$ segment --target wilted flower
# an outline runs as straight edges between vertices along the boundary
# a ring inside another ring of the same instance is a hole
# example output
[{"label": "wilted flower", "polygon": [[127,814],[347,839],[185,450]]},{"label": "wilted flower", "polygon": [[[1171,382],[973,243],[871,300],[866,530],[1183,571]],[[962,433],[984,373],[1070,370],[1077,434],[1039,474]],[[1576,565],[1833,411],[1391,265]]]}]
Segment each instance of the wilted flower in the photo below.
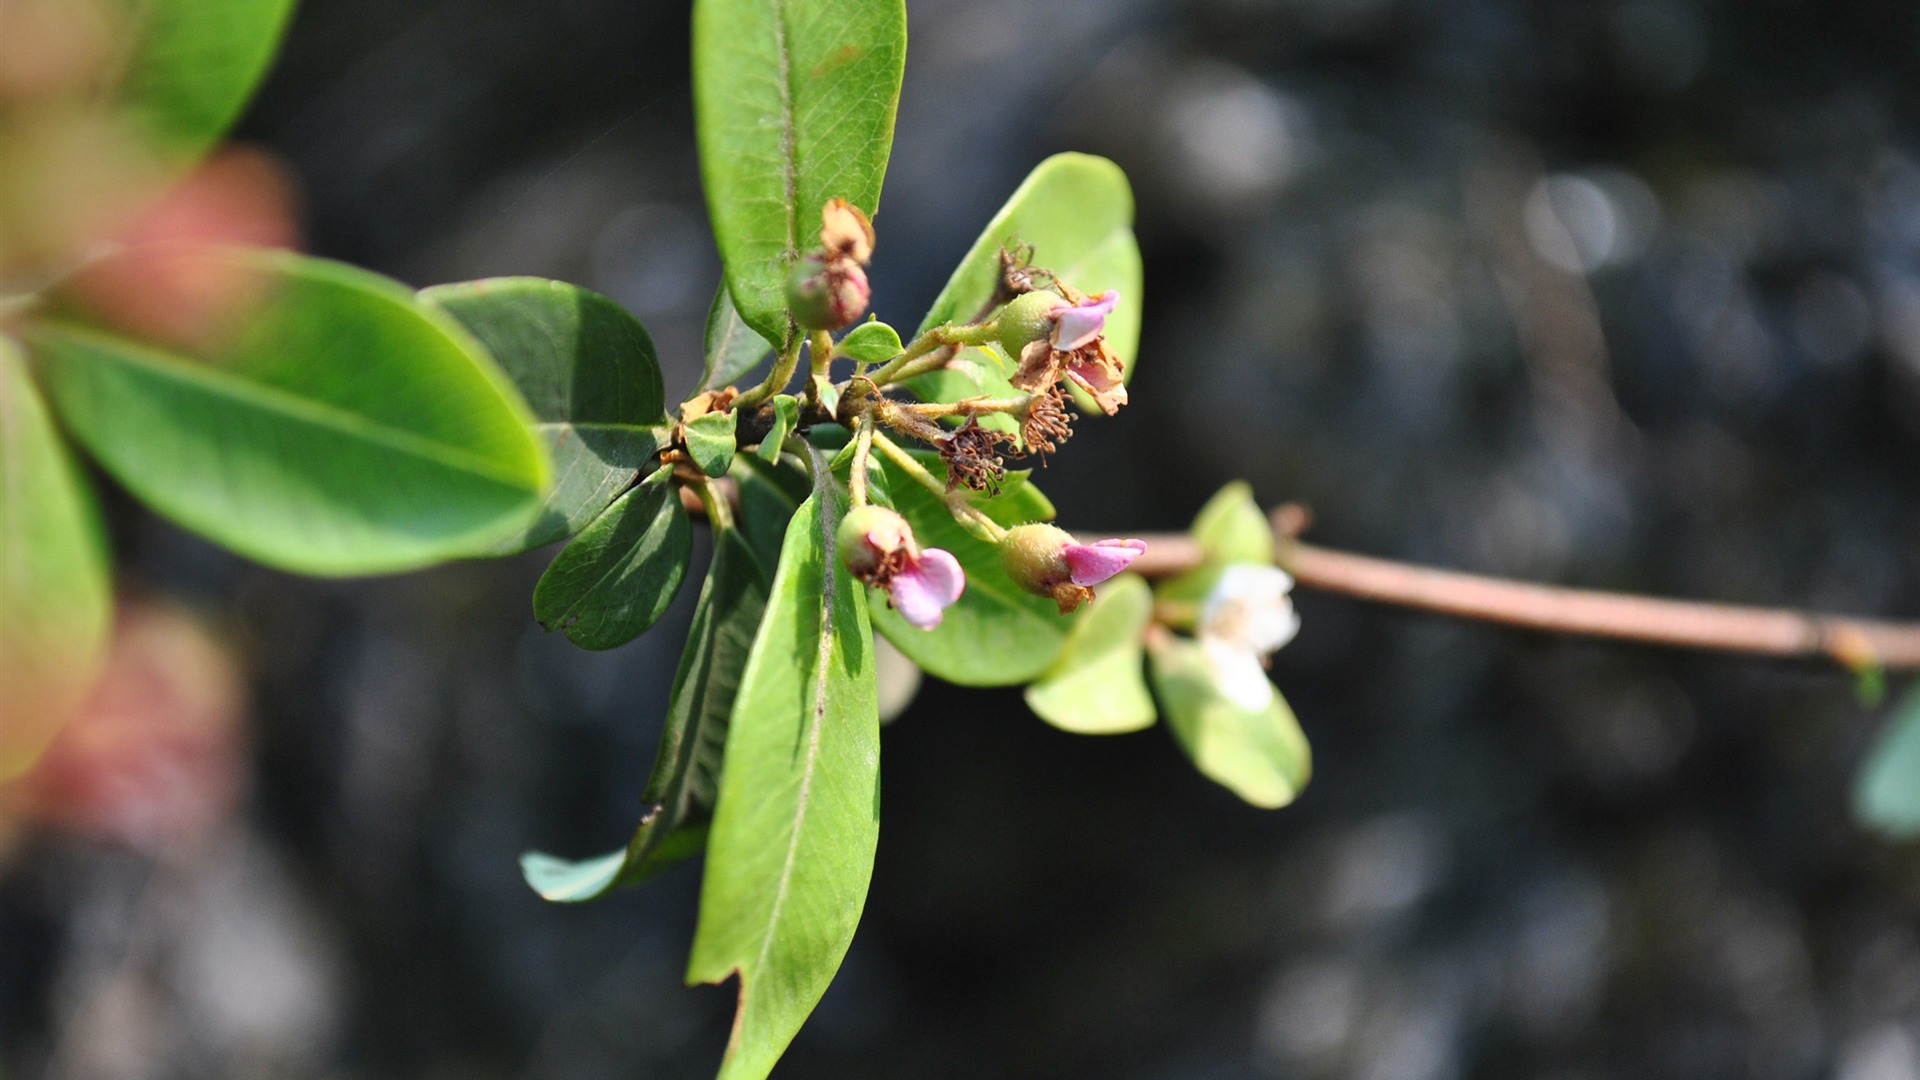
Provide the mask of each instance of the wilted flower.
[{"label": "wilted flower", "polygon": [[1195,630],[1214,667],[1218,690],[1231,701],[1249,710],[1265,709],[1272,699],[1274,690],[1265,672],[1268,657],[1295,637],[1301,623],[1289,596],[1294,580],[1278,567],[1250,564],[1228,565],[1203,602]]},{"label": "wilted flower", "polygon": [[1002,347],[1020,363],[1011,383],[1018,388],[1037,394],[1064,377],[1088,393],[1108,416],[1128,401],[1123,365],[1104,340],[1105,322],[1118,305],[1118,292],[1110,290],[1091,298],[1062,283],[1056,283],[1057,292],[1031,292],[1007,304],[997,319]]},{"label": "wilted flower", "polygon": [[1147,548],[1143,541],[1131,539],[1106,539],[1083,545],[1061,529],[1045,524],[1031,524],[1011,529],[1000,545],[1003,565],[1010,578],[1027,590],[1055,600],[1064,615],[1095,596],[1092,588],[1125,570]]},{"label": "wilted flower", "polygon": [[1056,452],[1072,435],[1071,416],[1063,406],[1063,394],[1057,386],[1050,386],[1032,397],[1026,408],[1020,431],[1026,454],[1043,456]]},{"label": "wilted flower", "polygon": [[910,624],[921,629],[932,629],[942,622],[944,610],[958,600],[965,587],[964,571],[953,555],[943,549],[918,547],[908,523],[894,511],[878,506],[865,506],[849,511],[836,533],[842,563],[857,579],[888,592],[889,604]]},{"label": "wilted flower", "polygon": [[810,330],[835,330],[852,324],[864,313],[870,300],[870,285],[863,268],[871,258],[876,238],[867,215],[845,199],[834,198],[823,207],[819,251],[801,256],[794,264],[787,283],[787,301],[795,323]]},{"label": "wilted flower", "polygon": [[997,491],[1005,476],[1005,461],[999,450],[1000,443],[1012,441],[1005,433],[980,426],[976,417],[969,417],[965,423],[939,439],[936,447],[947,469],[949,489],[958,486],[977,491]]}]

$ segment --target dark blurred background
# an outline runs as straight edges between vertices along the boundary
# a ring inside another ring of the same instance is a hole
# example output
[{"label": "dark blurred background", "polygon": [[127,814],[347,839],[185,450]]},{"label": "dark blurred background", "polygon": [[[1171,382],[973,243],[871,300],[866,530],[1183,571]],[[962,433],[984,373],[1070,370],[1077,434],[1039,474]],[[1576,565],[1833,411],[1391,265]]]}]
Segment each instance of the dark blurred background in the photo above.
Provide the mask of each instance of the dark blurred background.
[{"label": "dark blurred background", "polygon": [[[1178,529],[1223,481],[1245,476],[1264,500],[1311,503],[1319,542],[1448,566],[1601,587],[1894,615],[1920,607],[1920,4],[1797,0],[917,0],[895,159],[880,216],[875,311],[911,326],[993,209],[1044,154],[1070,148],[1109,154],[1135,179],[1149,294],[1135,405],[1082,431],[1042,479],[1073,528]],[[780,1076],[959,1078],[1920,1078],[1920,860],[1849,822],[1847,785],[1879,722],[1848,677],[1824,669],[1539,638],[1301,593],[1304,630],[1273,668],[1315,745],[1317,778],[1296,807],[1261,813],[1195,775],[1163,730],[1095,740],[1049,730],[1011,693],[929,686],[885,735],[884,827],[868,913],[838,981],[781,1066]],[[547,554],[371,582],[319,583],[260,570],[119,503],[111,507],[130,605],[148,630],[128,708],[181,697],[204,719],[160,783],[129,782],[110,812],[13,830],[0,883],[0,1060],[15,1079],[709,1077],[727,1037],[732,990],[679,985],[697,903],[697,866],[589,907],[545,906],[521,882],[515,858],[532,846],[576,857],[618,846],[632,827],[693,592],[642,642],[587,655],[535,627],[528,598]],[[240,132],[298,176],[310,249],[425,284],[510,272],[558,276],[610,293],[642,317],[660,343],[672,392],[697,379],[700,324],[717,275],[692,153],[685,2],[305,0],[277,69]]]}]

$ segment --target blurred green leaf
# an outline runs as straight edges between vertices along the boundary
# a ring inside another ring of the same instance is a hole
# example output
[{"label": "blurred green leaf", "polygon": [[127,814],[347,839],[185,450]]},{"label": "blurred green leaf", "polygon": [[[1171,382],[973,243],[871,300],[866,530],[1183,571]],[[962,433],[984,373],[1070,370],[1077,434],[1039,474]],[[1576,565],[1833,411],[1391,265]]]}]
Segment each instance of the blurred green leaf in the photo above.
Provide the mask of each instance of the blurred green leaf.
[{"label": "blurred green leaf", "polygon": [[856,930],[871,876],[879,816],[879,730],[873,649],[864,592],[839,566],[833,537],[843,510],[823,462],[815,492],[793,516],[770,597],[733,709],[702,891],[699,922],[688,970],[689,982],[718,982],[739,975],[739,1010],[720,1076],[723,1080],[764,1079],[830,983]]},{"label": "blurred green leaf", "polygon": [[581,648],[600,650],[614,648],[639,636],[662,615],[680,586],[691,555],[690,526],[677,490],[670,484],[652,479],[620,497],[560,552],[536,586],[533,599],[536,618],[548,631],[559,631]]},{"label": "blurred green leaf", "polygon": [[626,848],[592,860],[571,862],[532,852],[522,857],[523,873],[532,887],[549,901],[570,902],[592,899],[618,887],[640,883],[664,868],[698,851],[703,844],[717,794],[729,718],[766,601],[769,585],[765,571],[737,529],[717,529],[715,554],[697,605],[674,685],[658,754],[643,799],[649,810]]},{"label": "blurred green leaf", "polygon": [[130,21],[131,52],[111,98],[118,111],[154,142],[154,148],[181,164],[199,157],[221,138],[238,117],[274,57],[295,0],[120,0]]},{"label": "blurred green leaf", "polygon": [[770,353],[767,342],[742,320],[732,302],[728,288],[723,281],[710,307],[705,330],[705,368],[698,390],[727,386],[748,372]]},{"label": "blurred green leaf", "polygon": [[920,326],[920,333],[946,322],[972,322],[994,298],[1001,280],[1001,250],[1032,244],[1034,265],[1053,271],[1062,280],[1088,295],[1118,289],[1121,301],[1106,323],[1106,340],[1131,373],[1137,350],[1141,311],[1143,277],[1139,252],[1132,228],[1134,205],[1130,186],[1120,167],[1103,158],[1073,152],[1050,157],[1037,166],[991,221],[951,277]]},{"label": "blurred green leaf", "polygon": [[1889,837],[1904,840],[1920,837],[1920,686],[1909,691],[1893,709],[1886,726],[1856,778],[1853,795],[1853,812],[1859,822]]},{"label": "blurred green leaf", "polygon": [[668,440],[663,387],[653,343],[642,325],[610,298],[562,282],[526,277],[493,279],[429,288],[420,298],[450,313],[491,352],[531,407],[554,466],[555,485],[530,528],[494,549],[502,555],[527,550],[574,535],[628,488]]},{"label": "blurred green leaf", "polygon": [[1242,481],[1234,481],[1224,486],[1200,510],[1191,528],[1191,534],[1206,556],[1202,565],[1162,583],[1159,592],[1162,599],[1197,603],[1205,599],[1227,565],[1251,563],[1271,566],[1274,558],[1275,540],[1271,524],[1254,499],[1251,486]]},{"label": "blurred green leaf", "polygon": [[715,478],[725,476],[731,467],[736,449],[738,415],[733,411],[705,413],[684,425],[689,455],[706,475]]},{"label": "blurred green leaf", "polygon": [[799,254],[817,245],[821,210],[832,197],[844,198],[872,216],[877,209],[892,141],[906,48],[906,14],[903,0],[697,0],[693,13],[694,105],[707,201],[733,301],[743,320],[776,347],[785,346],[791,331],[784,294],[788,270]]},{"label": "blurred green leaf", "polygon": [[24,356],[15,341],[0,335],[0,780],[12,779],[30,767],[89,688],[107,643],[112,613],[108,558],[91,492],[56,433],[46,407],[28,375]]},{"label": "blurred green leaf", "polygon": [[1064,730],[1081,734],[1113,734],[1140,730],[1152,725],[1157,715],[1143,673],[1143,637],[1152,617],[1153,595],[1144,579],[1127,573],[1099,587],[1097,599],[1074,624],[1063,654],[1048,672],[1024,691],[1027,704],[1043,720]]},{"label": "blurred green leaf", "polygon": [[778,395],[770,402],[775,414],[774,425],[760,443],[757,450],[757,456],[768,463],[777,463],[784,443],[793,431],[799,417],[800,403],[798,399],[789,395]]},{"label": "blurred green leaf", "polygon": [[[942,623],[931,631],[913,627],[887,606],[883,594],[874,593],[873,617],[874,627],[923,670],[950,683],[974,686],[1016,685],[1033,680],[1046,671],[1061,654],[1074,619],[1060,614],[1054,601],[1031,594],[1015,585],[1003,571],[998,549],[962,529],[941,499],[889,464],[876,457],[874,474],[883,475],[895,509],[909,521],[921,546],[949,550],[966,572],[966,587],[959,600],[946,610]],[[1010,473],[999,495],[972,500],[1002,526],[1051,519],[1054,507],[1023,474]],[[937,456],[921,456],[936,476],[940,467]]]},{"label": "blurred green leaf", "polygon": [[868,364],[879,364],[890,360],[904,350],[899,334],[890,325],[876,321],[869,321],[856,327],[843,338],[838,347],[840,352],[858,362]]},{"label": "blurred green leaf", "polygon": [[[281,252],[182,247],[165,251],[168,273],[223,282],[230,304],[216,332],[192,346],[149,343],[71,310],[30,325],[28,339],[60,418],[101,464],[139,498],[190,529],[266,564],[312,574],[367,574],[410,569],[482,551],[525,529],[549,486],[549,467],[524,403],[484,351],[454,320],[393,281],[343,265]],[[153,264],[150,250],[102,260],[80,275],[79,286],[129,269]]]},{"label": "blurred green leaf", "polygon": [[1277,808],[1291,803],[1305,786],[1311,771],[1310,748],[1292,712],[1276,690],[1264,709],[1252,710],[1228,698],[1221,690],[1219,674],[1205,647],[1163,632],[1148,642],[1153,685],[1176,739],[1201,773],[1258,807]]}]

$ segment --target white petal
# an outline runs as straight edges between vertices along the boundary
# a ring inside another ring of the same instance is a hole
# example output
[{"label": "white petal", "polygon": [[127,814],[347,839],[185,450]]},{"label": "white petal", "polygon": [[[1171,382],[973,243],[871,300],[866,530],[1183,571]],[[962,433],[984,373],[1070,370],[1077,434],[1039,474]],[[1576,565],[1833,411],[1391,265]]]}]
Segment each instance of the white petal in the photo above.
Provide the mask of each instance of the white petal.
[{"label": "white petal", "polygon": [[1288,594],[1293,584],[1291,577],[1276,567],[1237,563],[1226,568],[1202,605],[1198,623],[1198,635],[1227,643],[1257,656],[1267,656],[1292,640],[1301,624]]},{"label": "white petal", "polygon": [[1200,641],[1212,665],[1215,687],[1221,695],[1241,708],[1256,712],[1265,709],[1273,699],[1275,691],[1257,655],[1217,639],[1202,637]]}]

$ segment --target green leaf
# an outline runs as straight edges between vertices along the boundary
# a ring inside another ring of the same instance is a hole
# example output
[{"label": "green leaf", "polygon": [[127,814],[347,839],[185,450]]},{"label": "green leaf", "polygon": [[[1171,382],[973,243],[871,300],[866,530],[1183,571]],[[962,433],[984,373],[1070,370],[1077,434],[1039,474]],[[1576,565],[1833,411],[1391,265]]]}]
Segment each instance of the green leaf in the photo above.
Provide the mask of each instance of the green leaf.
[{"label": "green leaf", "polygon": [[877,209],[892,140],[906,47],[906,14],[903,0],[697,0],[693,13],[694,104],[701,163],[708,204],[732,299],[744,321],[775,347],[784,347],[791,332],[784,293],[789,269],[800,253],[817,245],[821,210],[832,197],[844,198],[872,216]]},{"label": "green leaf", "polygon": [[49,413],[28,375],[23,355],[15,341],[0,335],[0,780],[12,779],[30,767],[89,688],[105,648],[111,617],[108,557],[90,491],[55,432]]},{"label": "green leaf", "polygon": [[873,648],[864,592],[839,566],[833,537],[843,511],[828,470],[815,456],[820,483],[792,519],[770,597],[733,710],[688,974],[689,982],[716,982],[739,975],[739,1009],[720,1076],[724,1080],[758,1080],[766,1076],[832,980],[856,929],[871,877],[879,816],[879,730]]},{"label": "green leaf", "polygon": [[[279,252],[183,247],[165,255],[171,271],[223,282],[241,300],[227,332],[194,347],[148,343],[69,311],[30,325],[27,336],[61,420],[102,465],[139,498],[181,524],[260,562],[304,573],[343,575],[400,571],[479,552],[526,528],[549,485],[549,468],[525,405],[482,348],[451,319],[390,280],[340,264]],[[114,256],[82,274],[127,271]]]},{"label": "green leaf", "polygon": [[295,0],[123,0],[130,23],[126,39],[135,42],[121,78],[110,97],[117,111],[153,140],[154,148],[180,163],[199,157],[218,140],[236,120],[274,56]]},{"label": "green leaf", "polygon": [[666,611],[680,585],[691,556],[690,528],[685,507],[663,471],[619,498],[559,553],[535,587],[533,601],[535,617],[548,631],[562,631],[571,642],[590,650],[612,649],[638,637]]},{"label": "green leaf", "polygon": [[490,351],[530,405],[554,465],[555,485],[530,528],[493,549],[503,555],[538,547],[574,535],[629,487],[668,440],[663,386],[653,343],[642,325],[610,298],[562,282],[526,277],[493,279],[424,289],[420,298],[450,313]]},{"label": "green leaf", "polygon": [[706,366],[698,390],[729,385],[749,371],[770,353],[767,343],[741,319],[733,304],[727,287],[724,281],[716,293],[707,318],[705,337]]},{"label": "green leaf", "polygon": [[765,571],[738,530],[719,528],[713,561],[701,593],[672,692],[660,747],[643,799],[650,809],[626,848],[592,860],[569,862],[538,853],[523,855],[521,868],[530,885],[549,901],[574,902],[596,898],[615,888],[640,883],[671,864],[698,851],[704,841],[717,793],[729,718],[770,589]]},{"label": "green leaf", "polygon": [[1090,295],[1114,288],[1120,292],[1119,304],[1106,321],[1106,340],[1131,373],[1138,345],[1143,280],[1140,256],[1132,228],[1134,205],[1131,189],[1122,169],[1103,158],[1073,152],[1051,156],[1034,169],[985,229],[948,282],[920,326],[919,334],[946,322],[973,322],[994,299],[1001,279],[1000,251],[1029,243],[1034,249],[1034,265],[1053,271],[1062,280]]},{"label": "green leaf", "polygon": [[[920,545],[951,551],[966,573],[966,589],[934,630],[918,630],[886,606],[884,594],[874,594],[874,627],[923,670],[950,683],[974,686],[1014,685],[1029,682],[1048,670],[1064,650],[1073,618],[1061,615],[1054,601],[1021,590],[1004,574],[998,549],[961,528],[940,498],[888,463],[875,458],[876,474],[884,473],[894,508],[908,520]],[[1053,508],[1036,486],[1011,473],[1000,495],[973,500],[998,523],[1010,526],[1053,517]],[[938,458],[928,455],[923,458],[938,475]]]},{"label": "green leaf", "polygon": [[794,429],[799,417],[800,403],[798,399],[789,395],[780,395],[770,400],[775,414],[774,425],[758,445],[757,456],[768,463],[777,463],[781,454],[783,445]]},{"label": "green leaf", "polygon": [[1265,708],[1252,710],[1231,700],[1222,693],[1215,664],[1200,644],[1162,632],[1149,640],[1149,655],[1153,684],[1174,735],[1200,772],[1257,807],[1276,808],[1290,804],[1309,780],[1311,766],[1309,746],[1290,708],[1275,690]]},{"label": "green leaf", "polygon": [[1920,688],[1914,689],[1901,700],[1856,778],[1853,795],[1853,811],[1857,820],[1887,836],[1903,840],[1920,837]]},{"label": "green leaf", "polygon": [[1163,583],[1159,592],[1164,600],[1198,603],[1208,595],[1226,566],[1236,564],[1271,565],[1274,559],[1275,539],[1271,524],[1254,499],[1250,484],[1235,480],[1223,487],[1202,507],[1191,528],[1191,533],[1206,557],[1201,565]]},{"label": "green leaf", "polygon": [[706,413],[687,423],[685,428],[688,451],[696,463],[707,476],[716,478],[727,475],[735,455],[737,434],[737,412],[727,411]]},{"label": "green leaf", "polygon": [[1074,625],[1063,655],[1041,680],[1026,688],[1025,700],[1039,717],[1062,730],[1083,734],[1116,734],[1144,729],[1153,723],[1157,715],[1143,675],[1143,637],[1152,618],[1153,595],[1144,579],[1127,573],[1101,586],[1096,600]]},{"label": "green leaf", "polygon": [[879,364],[889,361],[903,351],[903,345],[899,336],[892,326],[877,321],[869,321],[856,327],[847,334],[838,345],[838,352],[860,363]]},{"label": "green leaf", "polygon": [[736,457],[732,476],[737,486],[740,504],[737,516],[739,528],[763,566],[777,566],[789,523],[796,509],[810,492],[809,481],[794,468],[766,465],[748,456]]}]

